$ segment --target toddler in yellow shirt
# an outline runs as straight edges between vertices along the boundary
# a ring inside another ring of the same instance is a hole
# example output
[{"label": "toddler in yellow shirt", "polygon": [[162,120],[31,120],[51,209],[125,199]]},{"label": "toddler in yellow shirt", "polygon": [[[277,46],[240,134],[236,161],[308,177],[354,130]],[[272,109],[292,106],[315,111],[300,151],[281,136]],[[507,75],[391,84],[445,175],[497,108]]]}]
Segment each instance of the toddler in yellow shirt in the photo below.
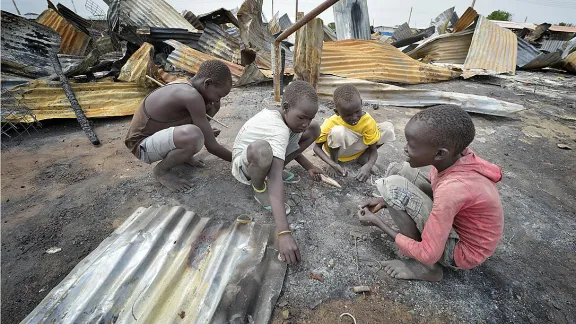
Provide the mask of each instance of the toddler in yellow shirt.
[{"label": "toddler in yellow shirt", "polygon": [[315,140],[314,152],[331,167],[325,170],[326,174],[333,177],[336,175],[347,176],[348,170],[338,163],[357,160],[362,166],[355,178],[362,182],[367,180],[378,157],[378,148],[382,145],[395,140],[394,126],[389,122],[377,123],[373,117],[362,109],[362,102],[359,92],[353,85],[348,84],[338,87],[334,92],[333,98],[335,105],[335,114],[322,123],[320,136]]}]

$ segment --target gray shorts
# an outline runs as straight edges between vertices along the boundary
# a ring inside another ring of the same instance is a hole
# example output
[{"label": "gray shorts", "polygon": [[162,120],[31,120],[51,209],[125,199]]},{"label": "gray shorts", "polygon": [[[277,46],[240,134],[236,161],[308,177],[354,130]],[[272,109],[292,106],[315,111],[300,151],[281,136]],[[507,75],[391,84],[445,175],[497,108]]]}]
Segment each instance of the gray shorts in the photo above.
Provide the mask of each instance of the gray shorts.
[{"label": "gray shorts", "polygon": [[146,138],[139,144],[140,148],[140,161],[150,164],[161,160],[165,158],[170,151],[176,149],[173,137],[175,127],[171,127],[161,130]]},{"label": "gray shorts", "polygon": [[[427,176],[422,170],[413,168],[406,162],[402,164],[398,163],[391,163],[388,168],[386,173],[386,177],[376,181],[376,185],[387,205],[397,210],[405,211],[414,221],[421,234],[427,221],[433,206],[432,191],[431,183]],[[459,239],[458,235],[452,227],[446,243],[443,254],[439,262],[442,266],[454,269],[457,269],[454,259],[454,249]]]}]

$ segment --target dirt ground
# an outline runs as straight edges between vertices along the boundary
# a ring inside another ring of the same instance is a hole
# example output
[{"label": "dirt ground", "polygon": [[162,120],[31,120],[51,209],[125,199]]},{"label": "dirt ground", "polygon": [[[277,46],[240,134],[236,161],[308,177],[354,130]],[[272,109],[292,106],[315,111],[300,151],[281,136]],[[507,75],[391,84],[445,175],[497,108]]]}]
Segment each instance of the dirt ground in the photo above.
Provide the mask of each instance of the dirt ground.
[{"label": "dirt ground", "polygon": [[[343,190],[312,182],[295,162],[288,166],[304,178],[300,183],[287,186],[286,193],[292,212],[289,218],[304,259],[302,264],[289,268],[283,291],[274,315],[273,323],[337,323],[341,313],[351,313],[359,323],[532,322],[576,323],[576,175],[576,77],[560,73],[521,73],[515,77],[489,77],[413,86],[413,87],[484,95],[524,105],[528,109],[511,118],[472,115],[478,132],[471,146],[478,155],[502,167],[505,176],[499,187],[505,214],[505,231],[495,255],[478,268],[468,271],[445,271],[444,279],[439,283],[395,280],[387,276],[374,261],[397,258],[397,247],[374,228],[363,227],[353,216],[357,205],[376,190],[370,183],[361,184],[350,178],[342,180]],[[207,164],[206,168],[179,167],[176,171],[196,184],[192,192],[173,194],[150,177],[151,168],[135,159],[124,146],[123,140],[130,121],[130,117],[94,120],[95,129],[103,145],[93,148],[75,121],[46,122],[42,128],[20,142],[7,142],[1,157],[2,256],[1,263],[2,276],[1,313],[3,323],[16,323],[23,319],[70,271],[139,206],[181,205],[204,216],[231,223],[241,213],[251,213],[257,222],[273,223],[271,215],[261,212],[248,189],[231,177],[229,164],[202,151],[200,155]],[[272,105],[272,86],[266,84],[233,90],[225,100],[217,117],[231,127],[222,131],[219,141],[230,148],[241,125],[259,110]],[[403,126],[418,109],[394,107],[374,107],[367,103],[365,109],[378,120],[391,120],[396,127],[397,141],[380,149],[377,165],[383,170],[389,162],[402,160],[404,141]],[[331,114],[332,103],[323,101],[316,119],[319,123]],[[374,293],[364,296],[353,294],[352,286],[370,285]],[[365,236],[355,242],[350,231],[361,232]],[[306,154],[319,166],[321,161],[308,150]],[[323,282],[308,278],[311,273],[323,276]],[[46,254],[50,247],[62,248],[60,253]],[[566,144],[574,150],[561,150],[556,144]],[[342,317],[342,323],[353,323],[349,317]]]}]

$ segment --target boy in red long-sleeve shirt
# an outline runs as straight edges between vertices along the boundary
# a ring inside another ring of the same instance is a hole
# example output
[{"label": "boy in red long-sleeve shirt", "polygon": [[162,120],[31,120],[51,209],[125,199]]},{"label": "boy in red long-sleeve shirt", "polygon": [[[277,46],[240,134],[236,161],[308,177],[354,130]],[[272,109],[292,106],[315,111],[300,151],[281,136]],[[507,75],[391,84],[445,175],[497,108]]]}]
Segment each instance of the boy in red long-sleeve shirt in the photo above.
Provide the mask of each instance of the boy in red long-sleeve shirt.
[{"label": "boy in red long-sleeve shirt", "polygon": [[[503,231],[503,212],[496,184],[503,176],[500,168],[476,156],[468,147],[474,138],[475,128],[469,115],[458,106],[442,105],[423,110],[412,117],[404,129],[407,142],[404,150],[407,157],[407,164],[390,164],[386,177],[375,182],[383,198],[375,198],[363,204],[358,216],[362,224],[377,226],[394,239],[401,252],[415,260],[392,260],[383,262],[385,271],[394,278],[439,281],[443,275],[442,267],[457,269],[470,269],[479,265],[494,253]],[[400,230],[399,234],[384,223],[381,218],[372,212],[377,206],[387,206],[391,217]],[[432,165],[429,178],[417,168]]]}]

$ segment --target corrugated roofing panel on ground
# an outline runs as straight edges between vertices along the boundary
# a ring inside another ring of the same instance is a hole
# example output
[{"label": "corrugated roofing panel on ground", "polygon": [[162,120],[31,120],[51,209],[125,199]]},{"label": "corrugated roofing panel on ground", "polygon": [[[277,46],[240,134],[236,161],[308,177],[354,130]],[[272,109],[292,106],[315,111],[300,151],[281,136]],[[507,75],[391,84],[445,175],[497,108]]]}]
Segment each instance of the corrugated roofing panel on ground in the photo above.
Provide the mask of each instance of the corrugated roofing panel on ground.
[{"label": "corrugated roofing panel on ground", "polygon": [[177,41],[169,40],[164,42],[174,48],[174,50],[168,57],[168,61],[179,69],[196,74],[200,66],[204,61],[217,59],[225,63],[230,69],[234,80],[236,80],[242,76],[244,68],[240,65],[209,55],[193,49]]},{"label": "corrugated roofing panel on ground", "polygon": [[539,50],[549,52],[563,51],[563,45],[568,42],[564,40],[554,40],[549,39],[542,41],[542,44]]},{"label": "corrugated roofing panel on ground", "polygon": [[376,41],[358,40],[347,40],[341,41],[324,43],[321,62],[321,74],[331,74],[345,77],[375,81],[394,82],[412,84],[435,82],[452,79],[458,77],[459,73],[446,68],[433,66],[419,62],[411,58],[393,46]]},{"label": "corrugated roofing panel on ground", "polygon": [[[70,82],[71,86],[80,105],[88,118],[121,116],[132,115],[149,91],[131,82],[112,82],[107,80],[100,82],[78,83]],[[39,81],[33,81],[28,85],[21,85],[10,89],[21,104],[31,109],[38,120],[65,118],[77,118],[59,82]]]},{"label": "corrugated roofing panel on ground", "polygon": [[409,23],[403,23],[402,25],[398,26],[398,27],[394,32],[392,36],[396,41],[401,40],[413,36],[412,30],[411,29],[408,24]]},{"label": "corrugated roofing panel on ground", "polygon": [[240,63],[240,53],[241,49],[240,40],[232,36],[223,30],[217,25],[211,22],[206,23],[204,31],[199,40],[198,45],[203,52],[210,55],[238,64]]},{"label": "corrugated roofing panel on ground", "polygon": [[516,65],[521,68],[530,62],[539,55],[542,53],[523,38],[517,37],[518,47]]},{"label": "corrugated roofing panel on ground", "polygon": [[432,62],[462,64],[464,63],[468,54],[474,31],[472,29],[452,34],[444,34],[426,39],[417,47],[413,50],[407,53],[407,55],[415,59],[428,59]]},{"label": "corrugated roofing panel on ground", "polygon": [[186,29],[192,32],[197,32],[197,30],[182,16],[171,6],[165,0],[122,0],[120,3],[120,9],[130,20],[136,24],[136,27],[140,27],[147,26],[152,27],[181,28]]},{"label": "corrugated roofing panel on ground", "polygon": [[525,70],[535,69],[539,69],[552,66],[562,61],[561,52],[557,51],[558,52],[546,53],[542,53],[540,54],[532,60],[521,68]]},{"label": "corrugated roofing panel on ground", "polygon": [[571,53],[566,57],[560,63],[561,68],[573,73],[576,73],[576,51],[575,51]]},{"label": "corrugated roofing panel on ground", "polygon": [[286,269],[285,263],[278,261],[277,254],[273,247],[276,238],[273,225],[235,223],[232,227],[227,227],[179,207],[141,207],[74,268],[25,319],[22,323],[191,323],[268,323],[282,287]]},{"label": "corrugated roofing panel on ground", "polygon": [[22,76],[33,78],[48,76],[55,73],[49,58],[50,53],[57,53],[60,43],[61,36],[53,29],[31,20],[3,11],[1,11],[1,46],[2,50],[1,61],[2,73],[7,72]]},{"label": "corrugated roofing panel on ground", "polygon": [[37,22],[53,29],[61,36],[61,40],[59,53],[71,55],[84,55],[91,39],[89,35],[77,29],[59,14],[55,11],[51,9],[46,9],[36,20]]},{"label": "corrugated roofing panel on ground", "polygon": [[514,74],[516,70],[517,44],[517,37],[514,33],[491,22],[482,16],[479,16],[468,55],[465,62],[463,77],[468,78],[477,75],[487,75],[505,73]]},{"label": "corrugated roofing panel on ground", "polygon": [[467,27],[472,24],[478,15],[478,14],[473,8],[469,7],[468,7],[466,11],[464,13],[459,19],[456,23],[454,27],[454,32],[464,31],[463,30]]}]

